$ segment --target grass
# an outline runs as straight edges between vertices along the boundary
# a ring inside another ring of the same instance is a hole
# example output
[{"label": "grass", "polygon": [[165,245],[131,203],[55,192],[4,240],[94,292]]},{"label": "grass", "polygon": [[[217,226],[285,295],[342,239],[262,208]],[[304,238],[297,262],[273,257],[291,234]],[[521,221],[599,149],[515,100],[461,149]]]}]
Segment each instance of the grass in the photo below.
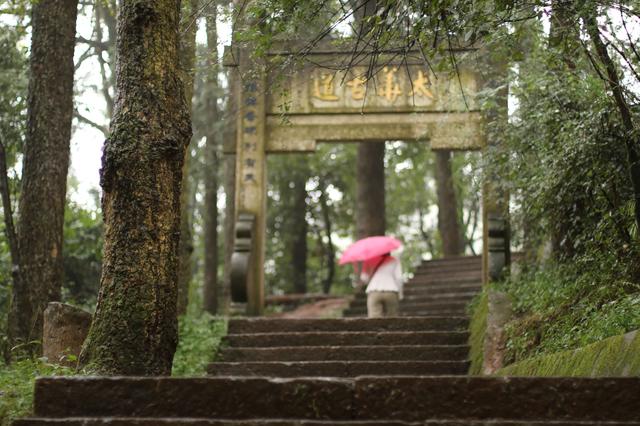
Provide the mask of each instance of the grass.
[{"label": "grass", "polygon": [[39,376],[58,376],[71,375],[75,374],[74,369],[49,364],[40,359],[27,359],[25,360],[17,361],[9,365],[4,365],[0,366],[0,426],[9,426],[14,419],[29,415],[32,411],[34,384],[35,378]]},{"label": "grass", "polygon": [[640,329],[640,286],[631,279],[620,266],[613,263],[609,264],[606,259],[580,260],[568,265],[551,265],[529,272],[500,284],[499,288],[510,296],[514,303],[515,318],[507,324],[506,330],[508,338],[505,360],[508,364],[525,360],[533,357],[576,349],[618,335]]},{"label": "grass", "polygon": [[470,350],[469,358],[471,362],[469,370],[470,375],[482,375],[484,340],[487,326],[488,308],[488,293],[486,288],[485,290],[474,299],[469,308],[471,315],[469,340]]},{"label": "grass", "polygon": [[199,376],[206,375],[206,370],[207,366],[214,358],[218,348],[227,332],[227,321],[220,317],[214,317],[207,313],[196,313],[191,310],[188,314],[180,318],[179,327],[180,338],[178,347],[174,357],[172,373],[173,376]]}]

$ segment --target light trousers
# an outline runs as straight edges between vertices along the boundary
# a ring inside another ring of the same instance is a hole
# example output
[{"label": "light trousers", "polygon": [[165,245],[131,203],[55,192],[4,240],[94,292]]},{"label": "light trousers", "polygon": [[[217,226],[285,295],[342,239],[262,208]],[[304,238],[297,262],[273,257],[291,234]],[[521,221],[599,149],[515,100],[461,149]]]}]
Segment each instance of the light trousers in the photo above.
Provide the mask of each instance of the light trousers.
[{"label": "light trousers", "polygon": [[387,291],[389,292],[372,291],[374,292],[367,293],[367,309],[369,318],[391,317],[398,316],[399,308],[399,299],[398,292]]}]

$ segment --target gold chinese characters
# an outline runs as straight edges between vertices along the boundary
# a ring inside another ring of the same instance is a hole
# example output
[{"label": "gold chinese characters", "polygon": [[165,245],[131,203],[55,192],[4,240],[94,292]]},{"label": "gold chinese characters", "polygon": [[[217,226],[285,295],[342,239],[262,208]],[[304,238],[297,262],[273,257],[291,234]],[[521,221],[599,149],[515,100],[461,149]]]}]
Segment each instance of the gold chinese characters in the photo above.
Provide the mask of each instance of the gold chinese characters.
[{"label": "gold chinese characters", "polygon": [[374,92],[374,96],[384,103],[393,105],[400,98],[404,96],[409,98],[431,100],[435,98],[431,87],[432,83],[427,73],[422,70],[413,70],[409,73],[399,71],[398,67],[388,67],[383,68],[371,81],[363,77],[364,72],[360,73],[356,69],[352,72],[357,76],[349,79],[341,73],[319,70],[312,76],[311,97],[319,101],[337,103],[343,100],[364,101],[372,90]]}]

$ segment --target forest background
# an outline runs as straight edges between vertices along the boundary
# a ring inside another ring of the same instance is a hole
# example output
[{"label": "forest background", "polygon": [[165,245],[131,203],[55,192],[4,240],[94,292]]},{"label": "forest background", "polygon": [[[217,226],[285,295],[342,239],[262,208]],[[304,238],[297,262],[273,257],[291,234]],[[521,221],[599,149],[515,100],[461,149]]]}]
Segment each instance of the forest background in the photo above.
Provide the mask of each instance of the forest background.
[{"label": "forest background", "polygon": [[[508,88],[507,119],[490,123],[489,131],[500,136],[483,158],[473,154],[433,154],[426,145],[389,141],[384,151],[386,202],[386,232],[400,236],[406,244],[402,257],[407,271],[422,258],[478,251],[481,180],[498,175],[500,189],[508,194],[513,248],[524,252],[525,258],[517,272],[498,285],[513,297],[517,315],[509,326],[509,363],[539,354],[577,347],[640,327],[639,197],[638,69],[639,5],[633,1],[544,2],[466,1],[424,2],[388,2],[372,20],[372,40],[398,40],[393,31],[406,31],[401,40],[433,41],[433,55],[455,45],[483,41],[497,59],[507,64],[504,84],[481,97],[489,109],[496,95]],[[184,70],[195,79],[192,100],[194,134],[184,181],[183,250],[182,296],[182,311],[199,318],[203,308],[211,312],[226,312],[224,267],[229,251],[229,212],[233,173],[221,150],[231,118],[225,72],[219,62],[219,42],[233,15],[231,4],[183,2],[183,46],[193,46]],[[351,144],[322,145],[316,154],[307,156],[274,156],[269,159],[269,195],[267,285],[269,293],[316,292],[348,293],[351,289],[350,270],[334,264],[339,247],[356,236],[358,147]],[[78,142],[98,147],[108,133],[108,121],[113,110],[116,1],[81,3],[76,48],[74,131]],[[6,192],[16,201],[21,191],[21,164],[25,141],[30,23],[28,2],[6,0],[1,3],[0,60],[0,138],[8,172]],[[99,282],[103,243],[99,193],[75,199],[74,188],[85,193],[84,181],[69,175],[64,232],[64,300],[93,310]],[[349,22],[348,3],[326,1],[327,23],[314,14],[318,4],[265,0],[249,11],[269,24],[243,35],[265,49],[275,37],[305,34],[317,22],[339,34]],[[5,321],[12,289],[10,239],[1,238],[0,245],[0,321]],[[446,233],[437,217],[442,211],[455,212],[455,232]],[[207,287],[222,296],[208,307]],[[214,274],[206,274],[206,255],[213,255]],[[407,18],[416,18],[411,27],[393,25]],[[446,252],[444,242],[458,241],[454,252]],[[13,349],[2,334],[5,355]],[[205,237],[219,235],[213,242]]]}]

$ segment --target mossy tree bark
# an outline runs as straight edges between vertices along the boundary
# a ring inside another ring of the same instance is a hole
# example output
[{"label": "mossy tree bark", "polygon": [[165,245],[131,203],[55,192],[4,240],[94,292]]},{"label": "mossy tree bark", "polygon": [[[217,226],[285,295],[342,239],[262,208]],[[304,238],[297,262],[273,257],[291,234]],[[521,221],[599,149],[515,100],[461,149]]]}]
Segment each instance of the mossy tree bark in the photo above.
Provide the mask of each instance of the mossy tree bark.
[{"label": "mossy tree bark", "polygon": [[63,278],[63,259],[62,254],[63,228],[73,106],[73,87],[75,34],[78,0],[41,0],[32,4],[32,41],[28,97],[27,130],[24,152],[21,195],[19,203],[19,217],[17,233],[17,253],[12,253],[19,268],[14,272],[14,281],[11,310],[9,316],[9,335],[13,344],[25,343],[42,340],[43,313],[49,301],[60,301]]},{"label": "mossy tree bark", "polygon": [[217,14],[216,3],[212,2],[207,9],[206,23],[207,43],[207,58],[206,65],[207,71],[204,96],[206,104],[206,111],[208,116],[206,134],[204,182],[205,189],[204,210],[204,265],[203,308],[208,312],[215,315],[218,311],[218,235],[217,231],[218,221],[217,197],[218,185],[218,172],[220,165],[218,154],[219,139],[218,82],[217,27],[216,22]]},{"label": "mossy tree bark", "polygon": [[379,235],[384,235],[386,229],[385,214],[385,185],[384,164],[385,142],[364,142],[359,144],[357,156],[357,175],[356,214],[357,238],[359,239],[370,236]]},{"label": "mossy tree bark", "polygon": [[[185,152],[185,157],[182,174],[181,212],[179,263],[178,286],[178,314],[182,315],[186,313],[188,303],[189,287],[193,273],[193,253],[194,249],[193,238],[193,223],[192,219],[194,206],[191,200],[191,190],[190,171],[192,162],[190,150],[188,148]],[[184,0],[182,4],[180,51],[180,58],[185,98],[189,108],[192,115],[196,56],[196,40],[197,24],[195,20],[199,7],[199,0]]]},{"label": "mossy tree bark", "polygon": [[80,358],[81,364],[90,370],[102,374],[137,375],[170,375],[177,339],[177,319],[176,312],[181,179],[185,150],[191,135],[188,106],[185,100],[178,55],[180,7],[180,0],[122,2],[118,17],[116,102],[110,135],[105,144],[101,170],[102,204],[105,226],[104,262],[99,296],[93,323]]},{"label": "mossy tree bark", "polygon": [[450,150],[435,151],[435,170],[438,204],[438,228],[442,243],[442,249],[444,257],[456,256],[461,255],[464,251],[464,241],[462,237],[461,226],[461,222],[459,216],[457,198],[455,190],[451,161],[452,158]]}]

